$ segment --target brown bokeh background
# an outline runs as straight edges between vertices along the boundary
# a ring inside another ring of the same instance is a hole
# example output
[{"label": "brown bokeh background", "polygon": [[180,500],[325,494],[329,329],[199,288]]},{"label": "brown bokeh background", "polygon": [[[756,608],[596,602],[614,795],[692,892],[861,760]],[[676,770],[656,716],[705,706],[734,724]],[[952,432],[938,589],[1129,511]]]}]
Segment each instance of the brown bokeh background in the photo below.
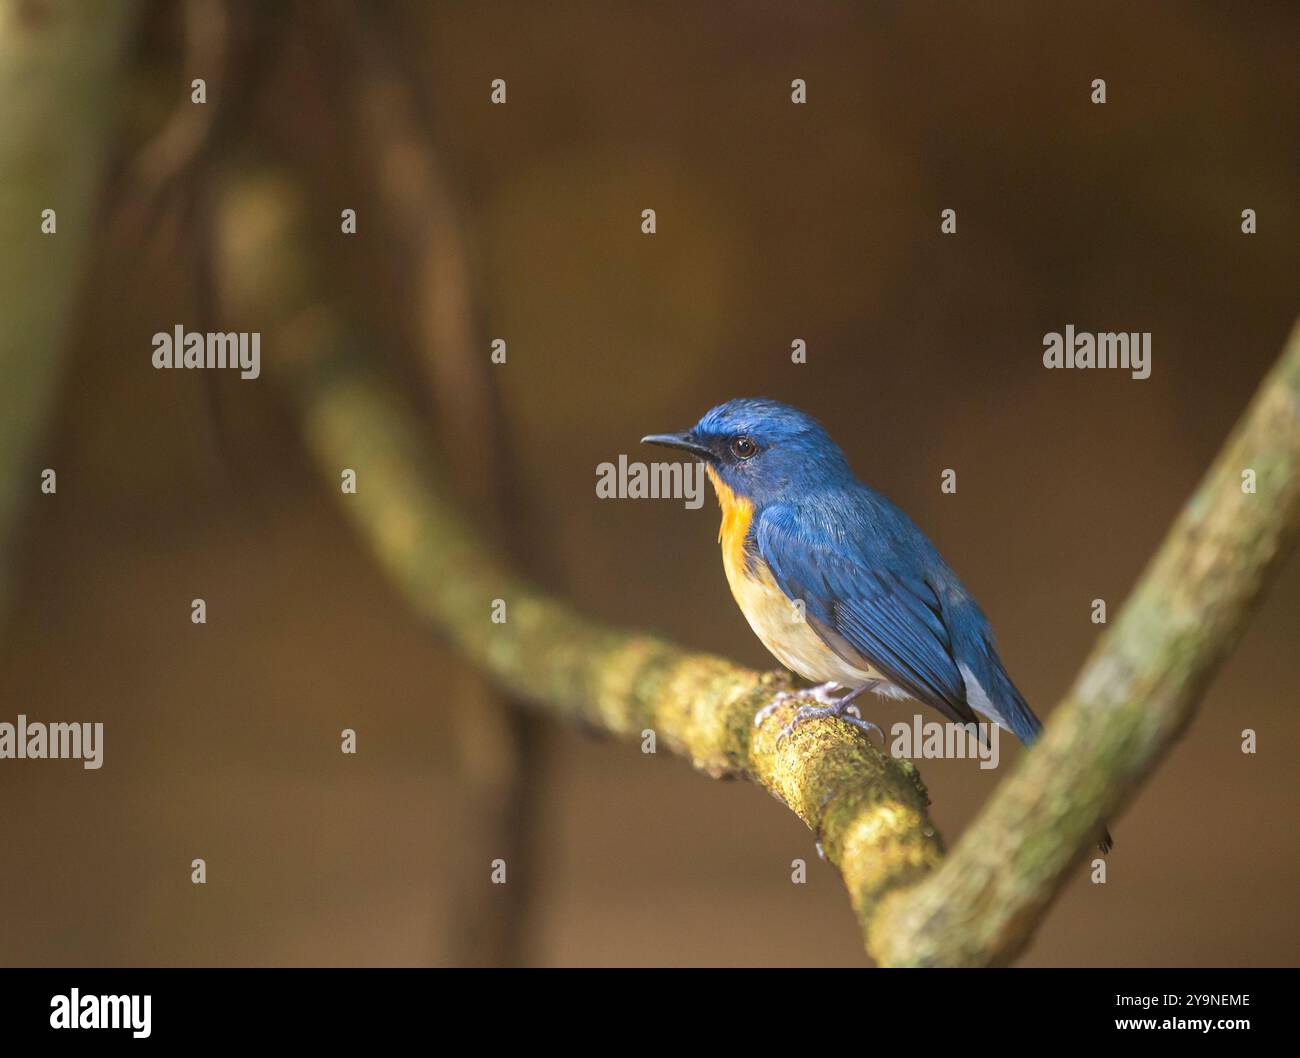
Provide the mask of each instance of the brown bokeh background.
[{"label": "brown bokeh background", "polygon": [[[732,395],[769,395],[822,418],[865,480],[894,497],[932,537],[992,617],[1008,667],[1039,712],[1049,714],[1096,637],[1091,600],[1117,607],[1274,357],[1297,314],[1298,11],[1291,5],[871,5],[412,4],[406,50],[433,105],[438,148],[464,211],[485,338],[506,337],[510,361],[498,369],[508,452],[522,487],[514,518],[536,579],[592,615],[762,668],[772,664],[729,598],[717,553],[715,503],[597,500],[594,468]],[[184,241],[133,241],[105,220],[84,277],[58,408],[32,465],[59,469],[57,496],[33,496],[19,542],[20,592],[0,656],[1,719],[103,720],[106,764],[97,773],[68,762],[0,762],[0,960],[7,964],[422,964],[448,961],[452,876],[476,814],[455,783],[454,711],[474,702],[455,658],[405,609],[308,465],[271,379],[222,385],[215,412],[199,372],[154,372],[149,336],[193,319]],[[865,964],[846,894],[796,818],[751,785],[710,781],[679,760],[543,723],[536,840],[509,877],[533,889],[523,960],[538,964]],[[1022,961],[1029,965],[1294,964],[1300,937],[1297,781],[1300,567],[1288,565],[1182,741],[1117,819],[1107,885],[1091,885],[1082,867]],[[348,133],[332,127],[291,22],[258,98],[260,129],[287,129],[279,148],[318,180],[327,228],[347,205],[359,210],[360,234],[339,241],[330,268],[382,326],[408,309],[378,261],[389,253],[365,187],[349,187]],[[1153,332],[1153,375],[1043,370],[1042,335],[1066,326]],[[922,765],[936,820],[950,843],[989,796],[999,775],[946,760]],[[169,51],[174,7],[146,6],[138,84],[187,92],[190,74]],[[479,905],[508,899],[483,866]],[[488,105],[491,78],[508,80],[508,105]],[[339,754],[342,727],[358,730],[359,755]],[[884,724],[911,712],[882,702],[870,714]],[[207,599],[208,625],[190,624],[189,600]],[[790,104],[791,78],[808,80],[808,105]],[[958,469],[958,494],[940,495],[939,473]],[[958,234],[938,234],[943,208],[958,211]],[[793,859],[809,860],[808,885],[790,884]],[[641,209],[657,209],[658,234],[640,234]],[[1258,211],[1259,234],[1240,233],[1241,209]],[[190,884],[194,856],[207,859],[208,885]],[[1088,101],[1094,77],[1106,78],[1108,103]],[[792,339],[808,342],[807,365],[790,363]],[[1245,727],[1258,731],[1259,753],[1240,752]],[[1003,771],[1020,751],[1003,739]]]}]

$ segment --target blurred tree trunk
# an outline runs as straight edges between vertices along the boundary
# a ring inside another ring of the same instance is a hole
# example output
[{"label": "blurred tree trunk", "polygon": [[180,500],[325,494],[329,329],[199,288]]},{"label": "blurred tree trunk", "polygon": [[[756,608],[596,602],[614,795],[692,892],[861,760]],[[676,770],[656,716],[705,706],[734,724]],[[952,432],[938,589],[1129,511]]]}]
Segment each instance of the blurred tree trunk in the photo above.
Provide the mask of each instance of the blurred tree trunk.
[{"label": "blurred tree trunk", "polygon": [[[114,116],[121,50],[135,10],[134,0],[6,0],[0,7],[0,247],[0,316],[5,325],[0,340],[0,561],[0,618],[8,609],[13,583],[15,530],[24,504],[39,495],[39,477],[32,465],[64,357],[62,346],[82,259],[89,244],[107,132]],[[54,210],[51,234],[42,233],[43,210]]]}]

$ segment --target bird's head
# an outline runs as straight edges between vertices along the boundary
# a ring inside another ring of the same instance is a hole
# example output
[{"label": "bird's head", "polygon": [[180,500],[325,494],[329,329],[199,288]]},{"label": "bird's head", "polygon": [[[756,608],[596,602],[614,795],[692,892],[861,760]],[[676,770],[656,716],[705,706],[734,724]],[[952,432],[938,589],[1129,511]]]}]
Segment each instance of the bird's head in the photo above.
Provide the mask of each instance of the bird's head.
[{"label": "bird's head", "polygon": [[682,433],[645,436],[641,441],[687,451],[704,461],[719,495],[724,501],[723,486],[735,496],[749,501],[756,507],[802,495],[814,489],[851,480],[852,475],[842,452],[815,419],[791,406],[761,398],[732,399],[709,410],[694,427]]}]

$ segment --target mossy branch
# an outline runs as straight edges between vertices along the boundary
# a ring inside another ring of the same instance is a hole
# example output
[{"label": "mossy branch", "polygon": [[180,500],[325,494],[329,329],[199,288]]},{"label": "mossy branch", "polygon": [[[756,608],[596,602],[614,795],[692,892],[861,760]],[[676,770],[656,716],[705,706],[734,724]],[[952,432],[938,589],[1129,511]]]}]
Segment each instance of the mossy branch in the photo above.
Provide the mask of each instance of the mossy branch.
[{"label": "mossy branch", "polygon": [[[311,348],[288,381],[300,409],[306,443],[332,485],[344,466],[357,470],[359,488],[343,505],[391,579],[415,610],[442,628],[464,654],[488,671],[512,693],[564,719],[633,739],[653,730],[657,745],[683,756],[709,775],[751,778],[781,800],[819,836],[827,857],[840,868],[864,922],[879,895],[936,865],[941,847],[926,814],[926,794],[911,764],[887,757],[845,724],[806,725],[777,748],[775,735],[796,707],[790,702],[756,732],[753,715],[787,684],[781,678],[746,670],[719,658],[686,652],[654,637],[613,631],[584,619],[503,568],[446,501],[422,440],[399,401],[361,366],[362,343],[333,328],[322,309],[301,349]],[[506,622],[492,623],[493,601],[506,603]]]},{"label": "mossy branch", "polygon": [[[947,861],[926,810],[926,792],[912,764],[887,757],[851,727],[831,721],[804,725],[778,747],[775,736],[799,703],[791,699],[757,730],[752,715],[785,685],[783,677],[746,670],[719,658],[685,652],[655,637],[616,631],[582,618],[504,568],[449,504],[422,437],[400,399],[367,368],[367,342],[323,296],[292,185],[271,181],[235,183],[223,211],[222,268],[232,309],[268,334],[263,345],[300,412],[304,441],[332,489],[345,466],[358,471],[358,493],[340,498],[362,537],[409,604],[510,691],[561,718],[634,739],[654,730],[658,745],[686,757],[707,774],[749,777],[783,802],[813,830],[845,881],[872,955],[890,964],[984,964],[1008,961],[1021,949],[1069,870],[1093,843],[1098,819],[1113,812],[1145,776],[1188,718],[1214,667],[1236,640],[1274,565],[1292,543],[1300,516],[1300,329],[1115,623],[1100,643],[1040,742],[1002,786]],[[1243,493],[1241,471],[1255,470],[1258,493]],[[489,619],[496,598],[507,603],[506,624]]]},{"label": "mossy branch", "polygon": [[[458,648],[511,692],[562,719],[633,739],[653,730],[658,748],[684,756],[710,776],[743,776],[761,785],[789,807],[819,836],[828,859],[839,867],[864,923],[883,892],[916,879],[940,859],[940,841],[927,815],[925,791],[911,763],[890,758],[845,724],[805,724],[777,748],[776,735],[798,704],[790,700],[756,731],[753,714],[789,685],[784,677],[746,670],[720,658],[687,652],[650,635],[617,632],[583,618],[509,571],[459,516],[430,457],[427,440],[396,393],[370,372],[369,341],[326,299],[313,266],[312,240],[301,230],[300,208],[291,184],[272,179],[236,183],[219,214],[219,275],[229,306],[244,325],[263,330],[267,362],[300,409],[303,437],[329,488],[337,491],[343,468],[357,471],[358,493],[339,497],[362,538],[412,608],[449,635]],[[506,623],[492,623],[492,605],[497,598],[506,603]]]}]

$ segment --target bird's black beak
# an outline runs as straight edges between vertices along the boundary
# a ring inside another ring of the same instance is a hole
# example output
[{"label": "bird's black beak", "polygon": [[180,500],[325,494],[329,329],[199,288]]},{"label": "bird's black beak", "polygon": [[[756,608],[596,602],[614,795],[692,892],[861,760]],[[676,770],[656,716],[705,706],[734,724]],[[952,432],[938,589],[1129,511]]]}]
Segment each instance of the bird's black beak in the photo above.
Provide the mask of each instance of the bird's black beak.
[{"label": "bird's black beak", "polygon": [[685,432],[676,434],[668,434],[648,435],[642,438],[640,442],[683,450],[702,458],[709,458],[712,454],[710,449],[696,441],[690,432]]}]

